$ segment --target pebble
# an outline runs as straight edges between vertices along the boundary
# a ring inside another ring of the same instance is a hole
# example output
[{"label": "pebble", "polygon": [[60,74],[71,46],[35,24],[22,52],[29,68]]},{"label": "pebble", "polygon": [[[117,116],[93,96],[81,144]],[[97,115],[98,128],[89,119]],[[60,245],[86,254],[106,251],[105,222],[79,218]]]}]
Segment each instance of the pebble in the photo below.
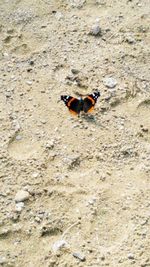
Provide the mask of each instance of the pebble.
[{"label": "pebble", "polygon": [[95,201],[96,203],[96,198],[94,197],[88,201],[89,206],[90,205],[94,205]]},{"label": "pebble", "polygon": [[41,219],[37,216],[36,215],[35,220],[36,222],[40,223],[41,221]]},{"label": "pebble", "polygon": [[149,131],[148,128],[145,127],[145,128],[140,129],[145,133],[147,133]]},{"label": "pebble", "polygon": [[116,79],[112,77],[107,77],[109,78],[104,78],[103,81],[104,85],[109,88],[114,88],[117,84],[117,80]]},{"label": "pebble", "polygon": [[6,92],[5,94],[7,98],[11,97],[12,96],[10,92]]},{"label": "pebble", "polygon": [[80,8],[84,6],[82,5],[84,5],[86,1],[84,0],[70,0],[70,5],[73,7]]},{"label": "pebble", "polygon": [[29,60],[29,63],[30,65],[34,65],[34,61],[33,60]]},{"label": "pebble", "polygon": [[57,20],[58,19],[59,20],[63,18],[63,14],[60,12],[56,12],[55,16]]},{"label": "pebble", "polygon": [[101,30],[100,26],[98,24],[94,24],[96,25],[93,25],[89,33],[90,35],[97,36],[101,36],[102,33]]},{"label": "pebble", "polygon": [[46,148],[51,149],[53,149],[55,142],[55,140],[53,139],[49,141],[46,143]]},{"label": "pebble", "polygon": [[67,246],[67,242],[64,240],[59,240],[55,242],[52,247],[52,250],[55,252],[62,248]]},{"label": "pebble", "polygon": [[39,173],[38,172],[34,172],[32,175],[33,178],[37,178],[39,175]]},{"label": "pebble", "polygon": [[124,147],[120,148],[120,152],[125,156],[130,156],[132,153],[132,147],[128,146],[122,146]]},{"label": "pebble", "polygon": [[2,264],[2,265],[6,263],[6,258],[4,256],[0,256],[0,264]]},{"label": "pebble", "polygon": [[15,209],[17,212],[21,212],[24,207],[24,203],[22,202],[18,202],[16,205]]},{"label": "pebble", "polygon": [[75,124],[70,127],[73,129],[79,127],[79,125],[77,124]]},{"label": "pebble", "polygon": [[31,85],[32,85],[32,81],[28,81],[30,80],[26,81],[26,84]]},{"label": "pebble", "polygon": [[141,225],[143,226],[147,224],[149,220],[149,218],[147,218],[141,221]]},{"label": "pebble", "polygon": [[126,42],[130,44],[136,43],[136,40],[131,36],[127,36],[125,39]]},{"label": "pebble", "polygon": [[4,238],[8,236],[10,233],[10,229],[9,228],[5,228],[1,230],[0,233],[0,238],[1,240],[4,236]]},{"label": "pebble", "polygon": [[87,260],[86,259],[85,256],[80,253],[76,252],[75,253],[74,251],[73,256],[83,262]]},{"label": "pebble", "polygon": [[9,55],[9,54],[5,52],[3,54],[5,58],[6,56],[6,59]]},{"label": "pebble", "polygon": [[44,119],[42,119],[41,122],[42,124],[46,124],[47,121]]},{"label": "pebble", "polygon": [[134,255],[131,253],[128,254],[128,259],[134,260],[132,259],[134,259]]},{"label": "pebble", "polygon": [[71,71],[73,74],[78,74],[79,72],[79,70],[72,68]]},{"label": "pebble", "polygon": [[15,197],[15,202],[24,202],[24,201],[29,199],[29,195],[30,196],[28,192],[23,190],[19,190],[21,191],[18,191]]},{"label": "pebble", "polygon": [[23,138],[22,137],[21,135],[17,135],[15,139],[18,141],[19,141]]},{"label": "pebble", "polygon": [[67,163],[69,169],[74,169],[72,168],[76,167],[80,165],[80,155],[73,155],[75,156],[71,156],[67,158],[64,158],[64,163]]}]

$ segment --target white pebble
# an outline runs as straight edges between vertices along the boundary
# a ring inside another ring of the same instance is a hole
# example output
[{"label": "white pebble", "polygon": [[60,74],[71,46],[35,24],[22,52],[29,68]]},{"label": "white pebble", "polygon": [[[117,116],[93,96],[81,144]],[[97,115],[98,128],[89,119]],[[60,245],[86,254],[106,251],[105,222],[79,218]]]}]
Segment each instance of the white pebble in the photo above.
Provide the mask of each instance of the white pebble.
[{"label": "white pebble", "polygon": [[103,81],[104,85],[109,88],[114,88],[117,84],[117,80],[115,78],[109,77],[108,78],[104,78]]},{"label": "white pebble", "polygon": [[59,240],[55,242],[52,247],[52,250],[55,252],[62,248],[63,247],[67,246],[67,242],[64,240]]},{"label": "white pebble", "polygon": [[30,80],[26,81],[26,82],[28,85],[32,85],[32,81],[28,81]]},{"label": "white pebble", "polygon": [[16,205],[15,209],[17,212],[21,212],[24,207],[24,203],[22,202],[18,202],[20,203],[16,203]]},{"label": "white pebble", "polygon": [[28,192],[23,190],[19,190],[21,191],[18,191],[15,197],[15,202],[22,202],[29,199],[29,195],[30,196]]}]

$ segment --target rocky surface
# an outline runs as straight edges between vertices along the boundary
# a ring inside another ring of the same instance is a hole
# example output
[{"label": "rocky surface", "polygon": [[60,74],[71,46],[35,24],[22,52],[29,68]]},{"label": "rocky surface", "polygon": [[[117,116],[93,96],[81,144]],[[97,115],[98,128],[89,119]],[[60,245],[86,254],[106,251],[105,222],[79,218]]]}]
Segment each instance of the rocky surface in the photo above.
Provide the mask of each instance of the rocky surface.
[{"label": "rocky surface", "polygon": [[[23,0],[2,1],[0,5],[1,14],[0,19],[0,69],[1,73],[0,82],[0,206],[0,265],[5,266],[25,267],[29,266],[46,267],[73,267],[78,266],[91,267],[107,266],[116,267],[150,267],[150,183],[150,113],[149,58],[149,10],[148,1],[139,1],[71,0],[61,1],[35,0],[31,1]],[[82,114],[80,118],[71,116],[63,103],[59,101],[61,93],[76,96],[90,93],[98,88],[101,94],[94,112],[88,115]]]}]

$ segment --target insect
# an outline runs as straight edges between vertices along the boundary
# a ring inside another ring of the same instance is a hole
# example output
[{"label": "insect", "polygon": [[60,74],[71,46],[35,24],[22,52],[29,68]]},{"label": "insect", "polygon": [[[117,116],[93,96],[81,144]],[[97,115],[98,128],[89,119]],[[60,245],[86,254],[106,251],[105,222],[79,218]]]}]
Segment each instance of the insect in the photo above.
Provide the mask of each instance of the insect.
[{"label": "insect", "polygon": [[100,96],[100,92],[96,91],[98,92],[94,92],[83,99],[82,98],[78,99],[74,97],[66,95],[61,95],[61,99],[65,104],[68,108],[71,113],[75,115],[80,114],[81,110],[82,111],[86,113],[91,112],[93,110],[99,96]]}]

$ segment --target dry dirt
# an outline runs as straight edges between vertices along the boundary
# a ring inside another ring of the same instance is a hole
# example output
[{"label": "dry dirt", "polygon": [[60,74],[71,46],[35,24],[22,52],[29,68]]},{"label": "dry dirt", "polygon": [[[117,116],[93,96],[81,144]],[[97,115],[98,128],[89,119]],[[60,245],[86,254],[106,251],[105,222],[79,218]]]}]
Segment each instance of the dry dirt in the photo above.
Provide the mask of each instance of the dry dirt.
[{"label": "dry dirt", "polygon": [[[150,267],[150,100],[149,74],[150,70],[150,43],[149,26],[150,2],[146,0],[86,0],[55,0],[0,0],[0,67],[1,71],[0,100],[0,216],[0,265],[10,267],[53,267],[57,266],[64,267],[86,266],[95,267],[107,266],[114,267]],[[64,103],[58,101],[61,94],[68,94],[73,96],[92,93],[96,88],[102,93],[93,113],[89,115],[82,114],[80,118],[71,116]],[[16,193],[23,189],[27,195],[26,199],[16,203]],[[118,83],[111,88],[106,86],[107,78],[113,78]],[[101,30],[99,35],[90,34],[95,24],[99,25]]]}]

